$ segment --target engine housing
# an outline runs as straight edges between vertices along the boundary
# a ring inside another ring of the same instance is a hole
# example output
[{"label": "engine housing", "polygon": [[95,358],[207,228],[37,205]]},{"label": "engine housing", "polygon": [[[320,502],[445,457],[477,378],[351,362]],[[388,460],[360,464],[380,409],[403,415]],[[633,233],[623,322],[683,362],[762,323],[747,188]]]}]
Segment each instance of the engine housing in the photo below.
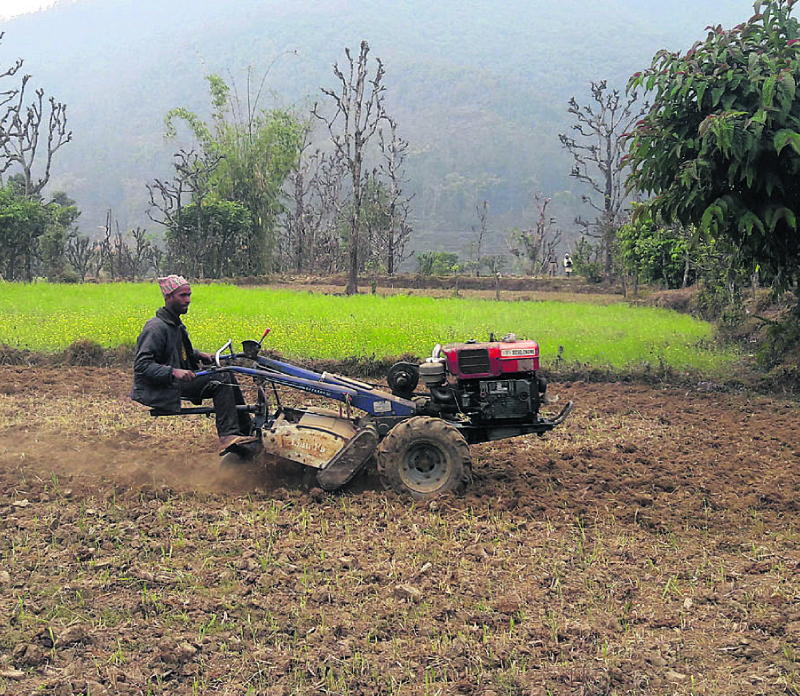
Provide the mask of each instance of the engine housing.
[{"label": "engine housing", "polygon": [[[433,408],[444,414],[464,414],[477,423],[490,423],[500,421],[526,422],[537,419],[540,405],[547,386],[546,379],[537,373],[539,365],[539,347],[537,341],[491,341],[484,343],[473,342],[449,344],[434,351],[434,356],[419,367],[420,381],[429,389]],[[455,378],[455,385],[448,379],[448,375]]]},{"label": "engine housing", "polygon": [[531,339],[511,342],[502,341],[481,343],[456,343],[443,346],[442,351],[446,359],[448,372],[458,379],[473,379],[495,377],[510,374],[533,372],[539,369],[539,344]]}]

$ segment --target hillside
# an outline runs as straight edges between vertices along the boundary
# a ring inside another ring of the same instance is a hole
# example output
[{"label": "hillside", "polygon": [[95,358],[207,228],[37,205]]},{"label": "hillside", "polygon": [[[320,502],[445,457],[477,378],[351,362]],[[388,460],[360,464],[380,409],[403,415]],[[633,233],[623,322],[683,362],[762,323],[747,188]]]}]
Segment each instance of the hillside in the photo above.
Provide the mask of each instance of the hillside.
[{"label": "hillside", "polygon": [[256,82],[265,74],[270,96],[262,105],[290,106],[305,114],[322,85],[332,85],[331,63],[343,59],[343,46],[356,47],[363,37],[386,65],[387,102],[411,148],[408,160],[409,189],[414,192],[415,249],[460,249],[476,220],[475,206],[487,199],[496,246],[507,229],[532,223],[533,192],[540,190],[554,199],[551,209],[566,230],[580,207],[580,195],[567,175],[571,165],[556,136],[568,128],[566,101],[573,95],[585,102],[590,80],[605,79],[619,87],[660,48],[685,49],[701,36],[707,23],[734,24],[753,13],[750,0],[675,0],[667,2],[625,0],[542,2],[473,2],[405,0],[388,6],[360,0],[241,0],[219,3],[190,0],[83,0],[0,24],[6,35],[0,48],[0,67],[21,55],[36,84],[67,104],[75,141],[59,153],[50,190],[65,190],[82,207],[82,231],[93,235],[110,207],[122,228],[138,225],[153,227],[146,217],[146,182],[169,174],[170,155],[177,147],[163,142],[163,117],[170,108],[183,105],[202,113],[208,108],[204,75],[216,71],[233,79],[244,95],[249,66]]}]

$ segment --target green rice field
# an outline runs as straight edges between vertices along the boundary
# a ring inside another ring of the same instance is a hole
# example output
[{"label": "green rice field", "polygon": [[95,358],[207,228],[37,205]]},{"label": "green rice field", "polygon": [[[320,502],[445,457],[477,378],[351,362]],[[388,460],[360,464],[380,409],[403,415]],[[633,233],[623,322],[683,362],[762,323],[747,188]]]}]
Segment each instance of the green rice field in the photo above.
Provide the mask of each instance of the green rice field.
[{"label": "green rice field", "polygon": [[[724,372],[738,357],[734,351],[713,348],[714,330],[710,324],[672,311],[618,303],[604,306],[590,303],[543,301],[530,302],[395,295],[361,295],[349,297],[215,284],[193,286],[192,305],[184,319],[196,347],[211,352],[231,338],[237,347],[244,338],[259,338],[267,326],[272,329],[263,346],[279,351],[287,358],[338,359],[353,357],[390,357],[409,354],[419,357],[428,355],[435,344],[469,340],[488,340],[490,332],[499,338],[512,331],[519,338],[538,340],[544,365],[555,362],[560,350],[563,361],[595,367],[627,368],[649,365],[711,373]],[[88,339],[108,348],[133,344],[143,324],[163,302],[157,286],[153,282],[73,285],[0,283],[0,344],[41,352],[58,352],[77,340]]]}]

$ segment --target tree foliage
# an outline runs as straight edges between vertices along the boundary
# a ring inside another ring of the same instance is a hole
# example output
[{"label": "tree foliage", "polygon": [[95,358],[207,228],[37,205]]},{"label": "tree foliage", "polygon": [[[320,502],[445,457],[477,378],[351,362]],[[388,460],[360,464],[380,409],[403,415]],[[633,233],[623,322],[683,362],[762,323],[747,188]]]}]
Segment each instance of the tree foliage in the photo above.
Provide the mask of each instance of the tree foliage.
[{"label": "tree foliage", "polygon": [[755,16],[728,31],[719,26],[711,27],[705,40],[699,41],[685,53],[658,52],[649,68],[631,77],[629,91],[642,88],[654,93],[653,109],[635,126],[629,140],[630,186],[655,196],[645,205],[650,215],[660,214],[666,221],[698,225],[701,231],[733,242],[743,263],[757,267],[781,289],[796,283],[800,266],[800,239],[796,230],[800,204],[800,98],[795,81],[800,73],[800,26],[791,13],[796,0],[769,0],[754,3]]},{"label": "tree foliage", "polygon": [[576,242],[574,251],[572,255],[573,263],[575,273],[583,277],[587,282],[594,283],[599,283],[603,281],[604,275],[603,246],[599,243],[594,244],[585,237],[582,237]]},{"label": "tree foliage", "polygon": [[194,202],[186,206],[182,218],[165,232],[169,257],[175,260],[176,267],[188,269],[187,273],[193,277],[221,278],[259,273],[253,261],[259,253],[252,253],[249,245],[252,239],[250,213],[242,204],[232,201],[216,200],[202,203]]},{"label": "tree foliage", "polygon": [[69,274],[70,266],[66,251],[69,237],[76,234],[75,222],[80,214],[74,202],[63,193],[56,193],[52,201],[45,203],[37,196],[24,195],[24,176],[14,175],[6,186],[0,188],[0,274],[6,280],[30,281],[39,276],[45,276],[52,280],[65,280]]},{"label": "tree foliage", "polygon": [[5,187],[0,187],[0,272],[5,279],[29,281],[41,273],[51,279],[63,279],[69,267],[66,250],[68,236],[75,233],[74,224],[80,214],[74,202],[63,193],[57,193],[48,204],[43,201],[42,192],[50,179],[53,157],[58,150],[72,139],[72,132],[67,130],[66,105],[52,98],[45,100],[45,91],[38,87],[30,97],[31,75],[20,73],[24,60],[18,58],[11,66],[0,68],[0,175],[9,172]]},{"label": "tree foliage", "polygon": [[17,193],[12,185],[0,189],[0,266],[3,278],[7,280],[23,280],[30,281],[34,277],[37,259],[38,239],[44,232],[48,219],[47,209],[39,201]]},{"label": "tree foliage", "polygon": [[458,272],[459,268],[458,264],[459,258],[457,253],[429,251],[421,253],[416,255],[419,274],[424,276],[437,275],[452,275]]},{"label": "tree foliage", "polygon": [[[244,103],[224,80],[215,74],[208,77],[212,110],[210,122],[205,122],[194,113],[184,108],[173,109],[166,116],[167,137],[175,137],[177,123],[183,121],[197,141],[199,153],[182,151],[176,155],[176,177],[170,182],[156,181],[150,188],[152,206],[160,212],[157,221],[166,226],[172,239],[184,240],[192,227],[184,218],[187,206],[195,206],[190,212],[195,222],[196,238],[192,244],[196,250],[203,243],[202,254],[206,260],[197,266],[204,273],[220,273],[222,268],[228,268],[236,274],[260,274],[278,267],[277,252],[276,218],[282,209],[282,188],[297,162],[301,127],[288,111],[259,109],[261,90],[251,95],[249,73],[247,93]],[[222,226],[238,221],[244,226],[236,232],[226,227],[225,238],[238,240],[246,254],[236,254],[234,250],[219,250],[220,256],[210,259]],[[246,216],[226,205],[222,202],[232,203],[246,211]],[[243,265],[236,269],[229,268],[234,257]],[[214,230],[204,226],[215,220],[219,226]],[[202,212],[204,206],[214,206],[214,211]]]},{"label": "tree foliage", "polygon": [[636,222],[629,222],[621,227],[617,235],[617,261],[624,274],[634,279],[635,287],[641,282],[660,285],[668,289],[682,288],[696,281],[696,262],[700,246],[694,243],[694,230],[684,228],[678,224],[661,224],[651,219],[638,218]]}]

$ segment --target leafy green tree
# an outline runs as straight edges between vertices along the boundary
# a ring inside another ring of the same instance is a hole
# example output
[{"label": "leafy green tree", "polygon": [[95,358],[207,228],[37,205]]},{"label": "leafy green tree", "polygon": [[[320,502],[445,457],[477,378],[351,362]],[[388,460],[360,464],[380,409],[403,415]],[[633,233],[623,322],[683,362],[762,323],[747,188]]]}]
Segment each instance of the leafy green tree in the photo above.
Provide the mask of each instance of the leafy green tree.
[{"label": "leafy green tree", "polygon": [[65,280],[72,273],[66,255],[67,236],[75,232],[75,222],[80,214],[73,201],[63,193],[57,193],[51,202],[46,204],[37,196],[25,195],[21,180],[16,174],[7,185],[0,189],[0,273],[5,279],[29,281],[41,274],[52,280]]},{"label": "leafy green tree", "polygon": [[252,253],[249,244],[253,238],[250,213],[242,204],[231,201],[218,200],[190,204],[185,207],[182,219],[166,230],[167,256],[173,267],[190,269],[190,274],[194,277],[216,278],[259,274],[260,270],[256,263],[257,254]]},{"label": "leafy green tree", "polygon": [[[202,250],[201,241],[208,237],[203,225],[202,205],[211,194],[211,176],[222,159],[218,156],[207,157],[194,151],[186,152],[182,150],[174,155],[173,164],[176,174],[171,180],[155,179],[153,183],[147,185],[150,198],[150,207],[147,212],[152,221],[165,227],[168,244],[167,262],[173,270],[190,277],[197,277],[197,259]],[[116,265],[113,261],[110,222],[110,218],[107,222],[103,258],[112,262],[108,269],[113,277]],[[186,218],[187,203],[195,206],[191,219]]]},{"label": "leafy green tree", "polygon": [[482,267],[487,269],[489,275],[497,278],[501,272],[507,265],[510,259],[504,255],[496,254],[494,255],[483,255],[480,260]]},{"label": "leafy green tree", "polygon": [[629,140],[630,186],[655,196],[645,206],[651,217],[659,213],[667,222],[698,225],[701,232],[733,242],[743,266],[753,270],[756,266],[781,289],[796,284],[800,267],[800,237],[797,230],[797,215],[800,210],[800,94],[795,83],[800,72],[800,26],[791,13],[796,0],[769,0],[754,3],[755,16],[730,30],[712,26],[705,40],[699,41],[685,53],[658,52],[647,70],[635,74],[628,83],[629,90],[642,88],[655,94],[653,109],[634,127]]},{"label": "leafy green tree", "polygon": [[[301,127],[289,112],[281,110],[263,110],[258,107],[260,92],[251,98],[248,79],[247,99],[244,105],[223,79],[216,75],[207,77],[211,94],[212,112],[210,124],[203,121],[194,113],[181,107],[171,110],[166,117],[167,137],[175,137],[177,121],[185,123],[198,142],[202,155],[196,159],[198,169],[205,172],[204,177],[193,177],[191,172],[185,172],[186,180],[194,178],[190,202],[198,203],[200,190],[212,202],[230,201],[241,206],[248,212],[249,223],[238,234],[247,250],[247,263],[238,273],[261,274],[276,266],[276,219],[282,208],[281,189],[297,162]],[[174,222],[179,237],[190,229],[182,222]],[[238,215],[225,217],[229,221],[246,217]]]},{"label": "leafy green tree", "polygon": [[39,257],[39,240],[52,220],[52,212],[41,201],[18,193],[14,186],[8,185],[0,189],[0,272],[4,279],[30,281],[35,277]]},{"label": "leafy green tree", "polygon": [[451,275],[458,272],[458,254],[454,253],[429,251],[421,253],[417,255],[418,273],[423,276],[438,275]]},{"label": "leafy green tree", "polygon": [[627,223],[617,233],[617,248],[618,262],[627,276],[634,278],[635,288],[639,282],[658,284],[668,289],[684,288],[695,279],[693,252],[696,248],[692,243],[692,230],[687,230],[677,224],[663,224],[648,218],[640,218],[635,222]]},{"label": "leafy green tree", "polygon": [[604,256],[603,251],[604,247],[601,243],[592,244],[586,237],[581,237],[575,245],[575,249],[572,255],[574,269],[575,273],[585,278],[588,282],[595,283],[603,282],[605,265],[603,260]]},{"label": "leafy green tree", "polygon": [[52,281],[58,281],[70,279],[73,271],[70,267],[66,252],[68,239],[71,235],[76,234],[75,224],[80,214],[74,200],[70,198],[63,192],[57,192],[50,203],[46,207],[48,214],[48,221],[45,228],[38,241],[39,255],[43,275]]},{"label": "leafy green tree", "polygon": [[693,256],[700,290],[696,298],[697,309],[708,320],[718,320],[731,325],[736,325],[744,315],[742,300],[742,289],[753,281],[753,276],[742,261],[739,250],[729,237],[721,236],[717,238],[709,237],[701,241]]}]

